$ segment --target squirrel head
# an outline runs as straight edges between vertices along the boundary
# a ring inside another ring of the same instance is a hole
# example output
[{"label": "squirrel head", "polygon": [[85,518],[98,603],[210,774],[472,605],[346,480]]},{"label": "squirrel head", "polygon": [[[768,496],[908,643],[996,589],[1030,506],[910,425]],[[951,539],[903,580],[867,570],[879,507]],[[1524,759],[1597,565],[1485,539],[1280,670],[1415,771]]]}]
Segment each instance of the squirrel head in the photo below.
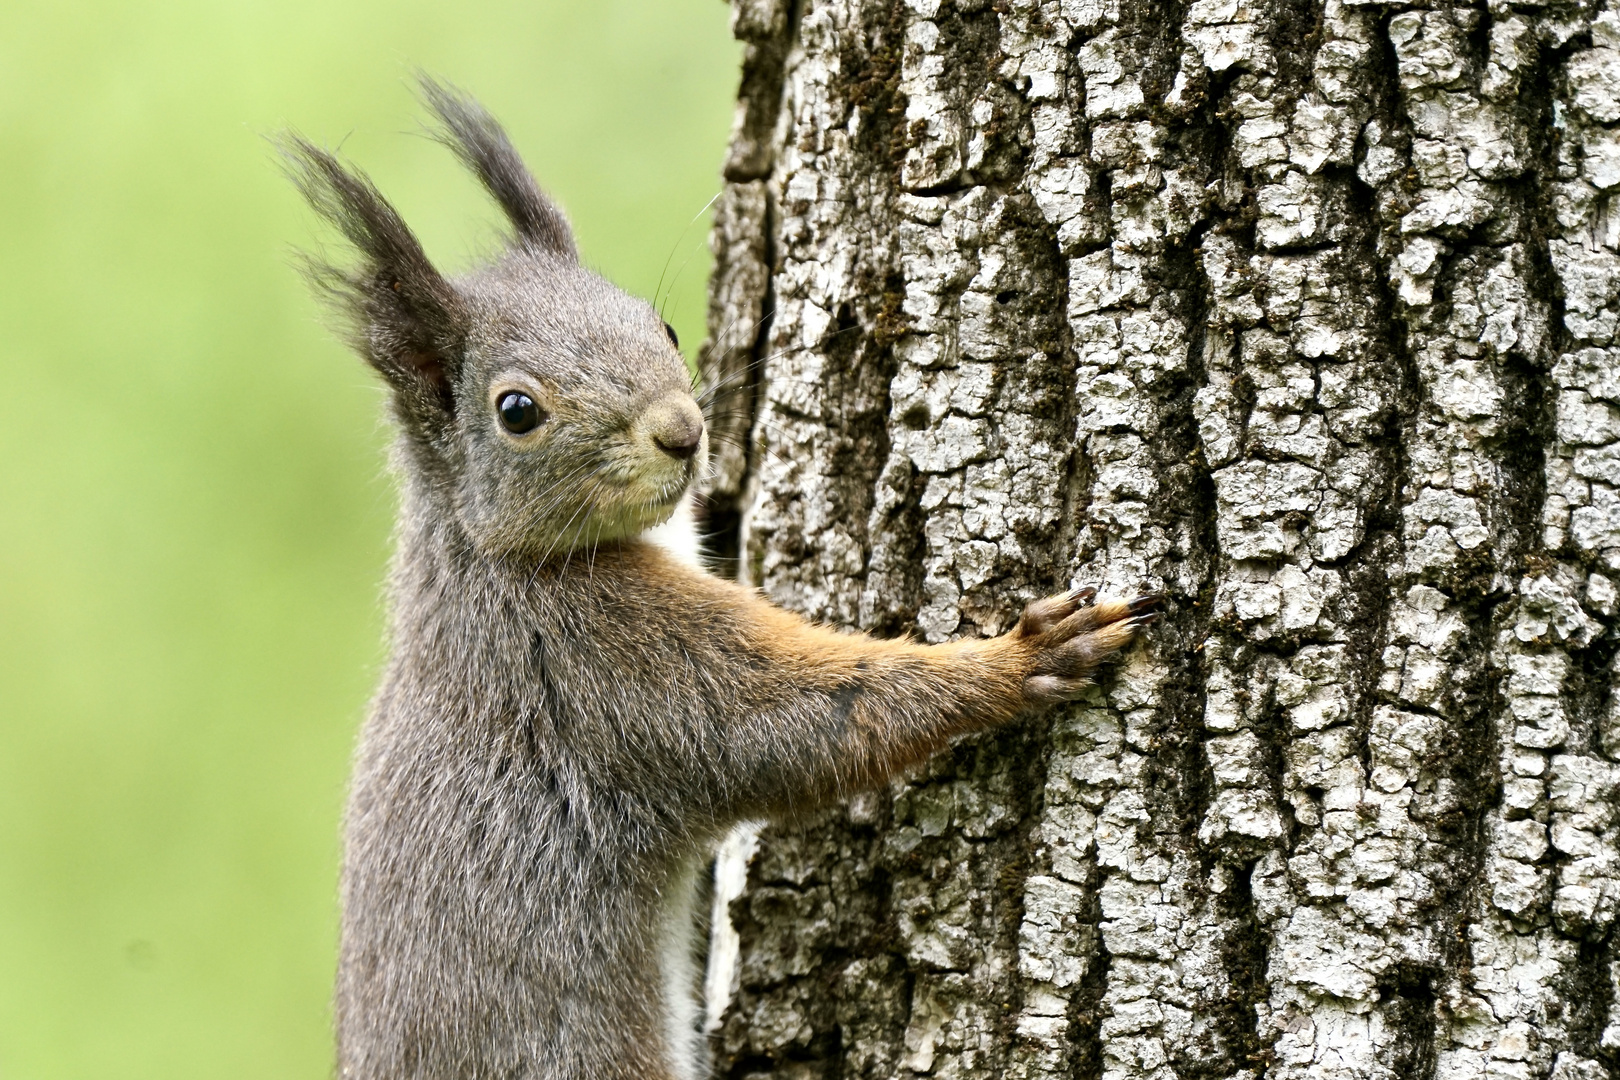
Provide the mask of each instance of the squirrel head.
[{"label": "squirrel head", "polygon": [[282,146],[290,176],[318,213],[340,229],[360,255],[353,267],[306,259],[306,272],[345,322],[352,346],[387,381],[409,483],[451,514],[476,545],[492,553],[551,554],[637,534],[668,519],[706,465],[708,437],[674,333],[647,302],[632,297],[580,264],[566,217],[543,194],[496,121],[474,99],[423,76],[421,94],[441,125],[435,135],[474,172],[505,213],[514,231],[497,260],[450,280],[432,265],[415,235],[364,173],[294,134]]}]

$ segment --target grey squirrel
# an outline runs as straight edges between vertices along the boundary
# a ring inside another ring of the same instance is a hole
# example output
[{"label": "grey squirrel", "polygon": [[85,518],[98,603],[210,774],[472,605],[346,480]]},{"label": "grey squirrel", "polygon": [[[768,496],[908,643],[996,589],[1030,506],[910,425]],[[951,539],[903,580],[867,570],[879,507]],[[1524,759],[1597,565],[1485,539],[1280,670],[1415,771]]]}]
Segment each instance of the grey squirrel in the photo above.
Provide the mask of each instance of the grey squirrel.
[{"label": "grey squirrel", "polygon": [[494,119],[465,94],[424,77],[421,90],[445,144],[473,171],[508,216],[513,232],[500,258],[452,281],[438,272],[407,225],[363,173],[296,135],[284,141],[289,173],[316,210],[341,230],[360,256],[350,269],[312,261],[309,273],[346,320],[355,349],[386,381],[398,436],[394,461],[404,489],[391,586],[391,657],[360,739],[346,818],[340,956],[335,1001],[339,1074],[345,1080],[610,1080],[687,1080],[705,1073],[694,980],[697,882],[717,839],[737,822],[807,810],[884,782],[945,746],[953,736],[1002,724],[1027,709],[1074,697],[1098,663],[1133,640],[1154,615],[1157,597],[1102,601],[1079,589],[1030,604],[1006,635],[928,647],[813,626],[699,565],[691,508],[708,453],[706,426],[673,335],[653,309],[580,265],[566,218],[542,193]]}]

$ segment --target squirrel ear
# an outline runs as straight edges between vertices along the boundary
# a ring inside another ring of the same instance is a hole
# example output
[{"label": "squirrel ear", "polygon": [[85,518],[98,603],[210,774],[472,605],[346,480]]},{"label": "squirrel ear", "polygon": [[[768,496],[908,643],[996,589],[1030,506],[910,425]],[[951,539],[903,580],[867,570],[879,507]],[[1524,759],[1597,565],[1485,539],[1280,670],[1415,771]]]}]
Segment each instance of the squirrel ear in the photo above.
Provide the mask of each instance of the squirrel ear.
[{"label": "squirrel ear", "polygon": [[425,421],[453,412],[453,384],[465,335],[466,315],[460,296],[429,261],[418,239],[363,172],[349,167],[301,137],[290,133],[280,143],[288,174],[315,211],[340,229],[361,255],[360,265],[346,270],[309,257],[304,265],[312,282],[329,297],[349,323],[353,346],[389,381],[407,412]]},{"label": "squirrel ear", "polygon": [[577,262],[577,254],[567,218],[542,192],[497,121],[471,96],[422,72],[416,77],[422,98],[444,126],[436,136],[470,168],[503,209],[517,231],[519,243]]}]

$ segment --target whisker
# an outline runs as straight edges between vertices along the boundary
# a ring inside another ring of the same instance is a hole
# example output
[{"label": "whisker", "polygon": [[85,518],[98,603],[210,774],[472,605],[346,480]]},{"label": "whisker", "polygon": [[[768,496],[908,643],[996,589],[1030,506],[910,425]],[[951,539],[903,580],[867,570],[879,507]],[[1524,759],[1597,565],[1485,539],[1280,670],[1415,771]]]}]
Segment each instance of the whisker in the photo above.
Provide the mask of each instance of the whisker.
[{"label": "whisker", "polygon": [[[743,313],[739,312],[732,317],[724,328],[713,336],[713,341],[718,342],[726,340],[744,317]],[[775,308],[762,312],[760,316],[752,321],[748,328],[749,336],[751,343],[757,334],[760,327],[775,313]]]},{"label": "whisker", "polygon": [[[711,341],[718,343],[724,341],[730,336],[731,332],[744,317],[740,312],[731,318],[725,327],[711,337]],[[752,321],[748,329],[751,343],[759,328],[774,314],[774,309],[762,314]],[[698,387],[702,379],[702,371],[694,371],[692,379],[692,390],[695,395],[698,391]],[[738,346],[724,351],[721,355],[727,357],[742,347]]]},{"label": "whisker", "polygon": [[588,583],[594,584],[594,560],[601,535],[601,531],[599,527],[596,536],[592,541],[588,557]]},{"label": "whisker", "polygon": [[695,249],[693,252],[689,252],[686,258],[678,269],[675,277],[671,280],[668,292],[666,295],[666,301],[675,294],[675,289],[684,271],[691,261],[695,253]]},{"label": "whisker", "polygon": [[[526,589],[532,586],[534,581],[537,577],[540,570],[545,566],[562,535],[561,529],[547,550],[537,561],[534,569],[530,576],[526,585]],[[588,507],[588,501],[582,501],[580,506],[564,525],[564,531],[568,526],[581,511]],[[579,470],[576,470],[571,476],[579,475]],[[560,504],[561,496],[555,502]]]},{"label": "whisker", "polygon": [[[537,507],[542,507],[538,517],[548,517],[555,508],[563,503],[570,485],[588,471],[589,465],[578,465],[560,478],[554,479],[551,484],[527,499],[520,508],[520,513],[534,513]],[[527,589],[534,585],[539,572],[551,555],[549,551],[538,561],[523,588]]]},{"label": "whisker", "polygon": [[521,515],[532,515],[538,508],[545,507],[540,516],[548,516],[556,506],[561,504],[566,496],[572,483],[591,469],[593,464],[588,460],[577,465],[567,473],[539,491],[528,496],[517,508],[517,513]]},{"label": "whisker", "polygon": [[728,382],[745,377],[773,360],[822,347],[841,335],[862,329],[856,325],[831,333],[812,343],[786,347],[754,359],[741,369],[732,373],[709,388],[698,398],[700,406],[714,398]]},{"label": "whisker", "polygon": [[[654,304],[659,313],[660,318],[663,318],[663,301],[661,294],[664,278],[670,263],[689,229],[700,218],[717,202],[723,192],[718,190],[712,198],[699,210],[685,226],[672,245],[661,270],[654,294]],[[673,282],[670,289],[673,290]]]},{"label": "whisker", "polygon": [[[542,565],[548,561],[567,530],[573,523],[589,506],[589,502],[582,500],[579,506],[574,513],[557,533],[552,543],[548,548],[546,553],[541,560]],[[564,568],[566,571],[566,561]]]},{"label": "whisker", "polygon": [[793,463],[793,459],[784,456],[768,444],[757,440],[751,440],[741,437],[728,436],[720,436],[718,442],[737,447],[746,455],[755,450],[763,451],[781,465],[788,466]]},{"label": "whisker", "polygon": [[566,553],[562,573],[565,574],[571,561],[572,555],[579,546],[579,540],[583,536],[585,528],[590,524],[590,518],[587,514],[580,522],[579,529],[570,543],[570,547]]}]

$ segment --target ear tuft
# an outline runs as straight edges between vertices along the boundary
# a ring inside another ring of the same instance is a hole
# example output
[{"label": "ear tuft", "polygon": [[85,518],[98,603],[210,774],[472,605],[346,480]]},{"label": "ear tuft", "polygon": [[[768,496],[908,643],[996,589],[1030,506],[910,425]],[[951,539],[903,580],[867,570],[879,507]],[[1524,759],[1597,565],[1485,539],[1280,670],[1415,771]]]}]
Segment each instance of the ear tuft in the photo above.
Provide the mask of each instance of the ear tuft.
[{"label": "ear tuft", "polygon": [[417,76],[421,97],[443,125],[436,137],[471,169],[509,217],[522,244],[574,261],[578,258],[567,218],[541,191],[498,122],[471,96],[424,73]]},{"label": "ear tuft", "polygon": [[363,172],[348,166],[300,136],[288,133],[278,142],[287,173],[317,213],[338,228],[360,253],[360,265],[346,269],[306,256],[304,269],[311,282],[331,299],[350,326],[353,345],[395,388],[407,410],[426,419],[452,411],[452,384],[465,335],[466,315],[460,296],[429,261],[418,239]]}]

